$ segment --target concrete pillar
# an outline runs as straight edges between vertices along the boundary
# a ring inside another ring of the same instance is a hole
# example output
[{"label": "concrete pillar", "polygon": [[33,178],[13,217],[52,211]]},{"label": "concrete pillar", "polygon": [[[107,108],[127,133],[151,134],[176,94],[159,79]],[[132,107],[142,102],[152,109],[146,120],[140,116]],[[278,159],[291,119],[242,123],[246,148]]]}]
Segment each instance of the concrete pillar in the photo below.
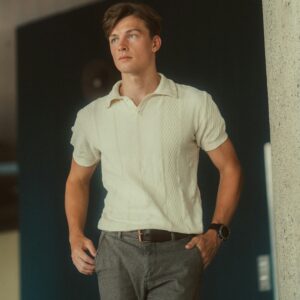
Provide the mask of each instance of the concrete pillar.
[{"label": "concrete pillar", "polygon": [[264,27],[269,105],[269,111],[271,138],[274,208],[274,218],[275,234],[278,296],[280,300],[300,300],[300,294],[300,177],[300,0],[263,0]]}]

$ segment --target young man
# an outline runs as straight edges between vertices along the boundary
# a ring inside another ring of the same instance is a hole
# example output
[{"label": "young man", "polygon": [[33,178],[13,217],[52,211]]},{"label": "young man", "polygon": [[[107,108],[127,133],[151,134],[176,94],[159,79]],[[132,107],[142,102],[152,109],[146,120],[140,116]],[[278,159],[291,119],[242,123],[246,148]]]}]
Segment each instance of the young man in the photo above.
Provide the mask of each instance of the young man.
[{"label": "young man", "polygon": [[[211,263],[223,240],[228,239],[229,231],[228,226],[238,203],[240,185],[241,169],[233,147],[225,131],[224,121],[209,94],[188,86],[177,84],[157,71],[155,57],[162,44],[160,33],[160,16],[146,4],[121,3],[109,8],[105,14],[103,24],[115,65],[121,74],[122,80],[115,84],[110,94],[94,101],[79,111],[73,130],[72,142],[74,149],[71,169],[67,180],[65,202],[73,264],[82,274],[90,275],[97,271],[101,300],[155,299],[160,300],[164,299],[181,300],[198,299],[202,271]],[[220,179],[215,210],[210,228],[204,233],[202,222],[201,197],[197,183],[199,148],[204,149],[220,173]],[[103,185],[107,191],[104,208],[98,226],[102,230],[97,251],[91,241],[83,234],[88,203],[90,178],[101,159]]]}]

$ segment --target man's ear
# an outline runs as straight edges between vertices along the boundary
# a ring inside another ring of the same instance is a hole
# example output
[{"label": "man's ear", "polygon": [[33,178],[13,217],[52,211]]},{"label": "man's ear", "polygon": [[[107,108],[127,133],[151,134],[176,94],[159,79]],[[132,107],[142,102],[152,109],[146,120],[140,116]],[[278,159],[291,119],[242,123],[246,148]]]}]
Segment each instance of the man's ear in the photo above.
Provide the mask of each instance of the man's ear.
[{"label": "man's ear", "polygon": [[159,35],[155,35],[152,40],[152,50],[154,53],[158,51],[160,49],[162,42],[161,37]]}]

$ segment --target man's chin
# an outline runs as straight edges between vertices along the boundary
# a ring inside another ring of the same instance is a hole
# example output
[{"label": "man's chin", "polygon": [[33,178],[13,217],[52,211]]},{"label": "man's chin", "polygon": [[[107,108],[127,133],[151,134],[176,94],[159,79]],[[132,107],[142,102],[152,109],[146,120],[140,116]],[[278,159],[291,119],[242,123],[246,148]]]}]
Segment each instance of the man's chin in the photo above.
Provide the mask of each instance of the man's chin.
[{"label": "man's chin", "polygon": [[118,68],[119,72],[123,74],[133,74],[137,73],[137,70],[136,69],[128,68]]}]

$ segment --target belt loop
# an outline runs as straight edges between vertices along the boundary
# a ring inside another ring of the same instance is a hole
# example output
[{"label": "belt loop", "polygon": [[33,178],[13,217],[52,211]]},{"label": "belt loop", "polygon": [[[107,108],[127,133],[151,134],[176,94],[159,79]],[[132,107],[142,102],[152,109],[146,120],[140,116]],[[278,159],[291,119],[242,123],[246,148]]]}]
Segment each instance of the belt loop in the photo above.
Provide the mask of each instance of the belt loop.
[{"label": "belt loop", "polygon": [[119,231],[118,234],[118,238],[121,239],[122,239],[122,231]]},{"label": "belt loop", "polygon": [[137,230],[137,233],[139,242],[143,242],[143,238],[142,238],[143,236],[143,232],[141,230]]}]

